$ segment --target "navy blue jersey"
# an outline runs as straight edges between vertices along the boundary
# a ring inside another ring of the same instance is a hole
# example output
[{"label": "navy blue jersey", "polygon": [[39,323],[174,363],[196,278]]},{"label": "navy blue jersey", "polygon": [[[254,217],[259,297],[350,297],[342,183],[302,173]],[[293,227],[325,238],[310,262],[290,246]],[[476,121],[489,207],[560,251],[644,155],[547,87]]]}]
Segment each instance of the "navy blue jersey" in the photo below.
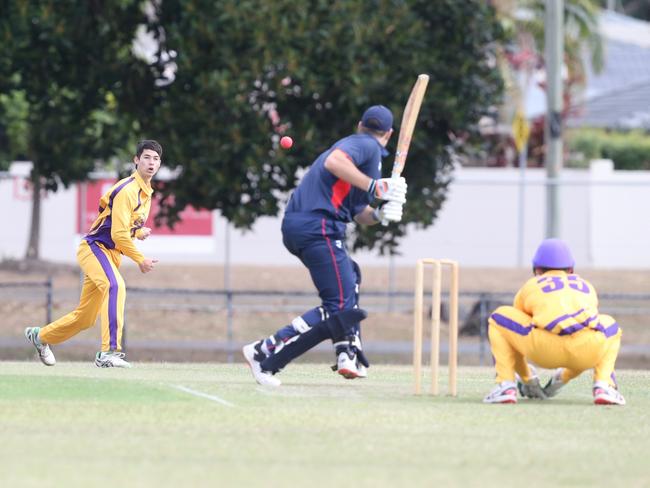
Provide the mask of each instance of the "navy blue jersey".
[{"label": "navy blue jersey", "polygon": [[367,134],[354,134],[338,141],[327,150],[318,156],[292,195],[286,210],[287,213],[302,212],[317,212],[326,215],[335,220],[349,222],[374,199],[368,192],[357,188],[344,181],[339,179],[326,169],[324,165],[325,161],[333,150],[338,149],[345,153],[359,170],[371,178],[376,179],[381,178],[381,156],[387,153],[375,138]]}]

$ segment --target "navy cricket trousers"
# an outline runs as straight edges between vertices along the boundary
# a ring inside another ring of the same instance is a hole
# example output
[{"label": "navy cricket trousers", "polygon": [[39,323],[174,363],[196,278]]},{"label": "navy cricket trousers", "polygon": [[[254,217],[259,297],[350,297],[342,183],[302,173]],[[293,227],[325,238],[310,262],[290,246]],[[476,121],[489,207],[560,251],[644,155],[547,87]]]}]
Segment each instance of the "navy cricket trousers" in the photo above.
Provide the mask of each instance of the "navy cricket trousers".
[{"label": "navy cricket trousers", "polygon": [[[313,282],[318,291],[322,306],[329,315],[355,308],[358,302],[358,288],[361,278],[358,266],[348,255],[345,244],[346,224],[316,213],[286,213],[282,223],[283,243],[290,252],[299,258],[309,271]],[[303,314],[303,318],[310,326],[322,320],[321,313],[314,309]]]}]

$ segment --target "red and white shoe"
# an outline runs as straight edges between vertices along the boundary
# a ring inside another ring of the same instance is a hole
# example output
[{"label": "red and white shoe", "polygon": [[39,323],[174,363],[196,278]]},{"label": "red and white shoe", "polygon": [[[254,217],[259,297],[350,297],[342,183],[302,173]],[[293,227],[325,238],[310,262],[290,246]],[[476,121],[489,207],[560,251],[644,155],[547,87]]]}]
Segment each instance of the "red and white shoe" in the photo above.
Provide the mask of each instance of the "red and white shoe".
[{"label": "red and white shoe", "polygon": [[517,386],[515,382],[511,381],[504,381],[497,385],[483,400],[484,403],[503,404],[517,404]]},{"label": "red and white shoe", "polygon": [[350,355],[347,351],[343,351],[338,354],[337,361],[337,372],[345,378],[348,379],[354,379],[360,376],[358,371],[356,359],[356,355],[352,353]]},{"label": "red and white shoe", "polygon": [[624,406],[626,403],[625,399],[617,389],[602,381],[595,381],[594,383],[593,390],[594,404],[599,405],[619,405]]}]

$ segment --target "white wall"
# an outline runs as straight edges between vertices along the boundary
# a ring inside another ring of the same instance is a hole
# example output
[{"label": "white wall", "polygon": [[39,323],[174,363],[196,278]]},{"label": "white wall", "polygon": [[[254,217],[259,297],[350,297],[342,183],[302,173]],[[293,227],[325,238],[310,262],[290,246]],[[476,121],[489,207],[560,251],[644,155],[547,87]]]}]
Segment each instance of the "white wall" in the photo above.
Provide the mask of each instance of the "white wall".
[{"label": "white wall", "polygon": [[[521,171],[513,168],[458,168],[449,189],[448,198],[433,227],[425,230],[411,229],[401,245],[401,255],[393,258],[396,265],[412,265],[419,257],[445,257],[455,259],[468,266],[528,266],[537,244],[544,237],[546,200],[545,173],[544,169],[526,169],[525,174],[525,197],[521,199]],[[650,268],[650,229],[646,215],[650,206],[650,172],[614,171],[610,162],[594,162],[589,170],[563,170],[560,188],[560,236],[569,242],[580,267]],[[75,235],[76,189],[68,189],[48,196],[43,205],[41,256],[45,259],[64,262],[74,262],[76,245],[80,236]],[[210,237],[153,236],[140,245],[145,253],[168,261],[225,263],[227,254],[225,220],[214,212],[214,235]],[[282,265],[298,263],[281,245],[280,218],[261,218],[250,232],[230,230],[230,262],[234,264]],[[13,179],[0,180],[0,258],[21,258],[25,251],[30,215],[30,203],[16,198]],[[363,265],[388,265],[389,259],[364,251],[354,256]],[[523,213],[523,231],[520,231],[520,209]]]}]

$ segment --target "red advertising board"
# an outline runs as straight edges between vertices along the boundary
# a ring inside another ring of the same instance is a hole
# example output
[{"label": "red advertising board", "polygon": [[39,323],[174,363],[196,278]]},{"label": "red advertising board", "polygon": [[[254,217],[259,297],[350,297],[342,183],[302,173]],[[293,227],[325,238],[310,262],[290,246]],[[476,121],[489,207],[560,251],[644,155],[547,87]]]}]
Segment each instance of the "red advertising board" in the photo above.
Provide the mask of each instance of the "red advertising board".
[{"label": "red advertising board", "polygon": [[[154,216],[158,213],[159,205],[158,200],[155,193],[146,227],[152,227],[154,235],[210,236],[213,232],[212,215],[209,210],[197,210],[188,206],[180,214],[180,221],[176,223],[173,229],[163,226],[159,227],[154,224]],[[86,233],[98,215],[98,208],[100,197],[117,181],[113,179],[100,179],[77,185],[77,233]]]}]

